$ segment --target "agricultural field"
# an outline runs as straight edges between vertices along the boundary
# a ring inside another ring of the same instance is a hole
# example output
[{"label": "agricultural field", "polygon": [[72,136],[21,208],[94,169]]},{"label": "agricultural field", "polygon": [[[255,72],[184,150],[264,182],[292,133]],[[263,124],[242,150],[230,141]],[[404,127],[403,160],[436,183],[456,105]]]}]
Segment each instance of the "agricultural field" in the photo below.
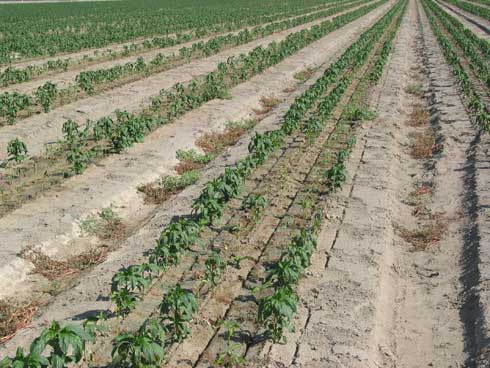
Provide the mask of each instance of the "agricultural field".
[{"label": "agricultural field", "polygon": [[184,367],[362,368],[367,367],[490,367],[490,0],[107,0],[0,4],[0,368],[122,367],[127,368]]}]

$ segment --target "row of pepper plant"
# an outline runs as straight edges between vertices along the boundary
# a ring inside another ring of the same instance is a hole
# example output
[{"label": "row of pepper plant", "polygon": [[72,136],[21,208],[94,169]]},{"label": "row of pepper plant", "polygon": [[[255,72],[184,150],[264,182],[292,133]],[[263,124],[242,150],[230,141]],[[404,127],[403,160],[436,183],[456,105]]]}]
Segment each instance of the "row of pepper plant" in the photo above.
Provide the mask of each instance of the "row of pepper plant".
[{"label": "row of pepper plant", "polygon": [[[171,228],[172,236],[164,232],[157,243],[149,258],[149,264],[143,264],[122,269],[114,279],[115,290],[111,296],[116,302],[116,310],[125,314],[130,312],[135,307],[134,303],[142,296],[138,296],[151,285],[151,264],[158,264],[155,268],[167,270],[169,266],[177,265],[183,255],[197,240],[200,226],[210,224],[220,218],[224,210],[225,203],[239,194],[244,179],[240,178],[241,161],[237,166],[206,186],[200,196],[194,203],[196,220],[193,224],[182,227],[177,231]],[[367,32],[356,44],[352,45],[340,59],[326,71],[324,75],[307,91],[295,101],[284,118],[283,126],[278,131],[266,133],[277,136],[273,139],[282,141],[287,134],[291,134],[302,125],[301,129],[308,135],[319,134],[322,128],[318,128],[319,121],[325,122],[349,85],[350,78],[344,77],[337,82],[338,78],[348,69],[358,67],[365,62],[370,51],[387,25],[386,21],[391,19],[393,12],[377,25],[372,32]],[[138,346],[125,350],[124,361],[130,362],[129,366],[136,366],[137,359],[142,355],[138,353],[144,347]],[[316,111],[304,124],[300,124],[305,114],[327,90],[329,85],[337,84],[318,106]],[[302,232],[293,242],[295,246],[306,245],[310,250],[311,238],[307,232]],[[157,366],[165,359],[164,349],[161,354],[137,363],[146,365]],[[263,319],[275,318],[268,311],[274,300],[263,301],[261,310]],[[144,331],[146,321],[137,334],[144,334],[151,341],[156,344],[161,340],[152,340],[152,336],[148,336]],[[253,157],[253,146],[258,147],[263,145],[253,141],[249,147],[251,154],[244,162]],[[118,306],[121,301],[121,294],[125,297],[132,295],[123,304]],[[278,148],[280,144],[271,143],[268,150]],[[186,239],[175,248],[175,239]],[[330,174],[329,180],[338,184],[335,178],[335,174]],[[115,347],[112,355],[117,359],[120,355]],[[181,231],[188,226],[192,230],[189,232]],[[315,232],[321,222],[316,221]],[[232,177],[233,170],[237,172],[238,176]],[[252,165],[246,164],[248,172]],[[120,338],[116,337],[116,346]],[[345,160],[347,155],[340,156]],[[121,335],[128,336],[128,332]],[[265,161],[266,155],[261,161]],[[397,6],[395,11],[400,10]]]},{"label": "row of pepper plant", "polygon": [[213,99],[226,97],[229,89],[283,60],[314,41],[369,12],[387,0],[381,0],[317,25],[308,30],[304,30],[288,35],[286,39],[278,43],[272,43],[267,48],[257,47],[248,54],[229,58],[226,62],[220,63],[215,71],[209,73],[203,77],[199,77],[185,85],[179,83],[169,90],[162,90],[159,95],[152,100],[151,109],[137,115],[121,112],[116,112],[116,120],[109,116],[102,118],[95,122],[89,122],[81,128],[74,121],[68,121],[63,124],[63,134],[64,138],[60,143],[68,149],[68,160],[75,174],[79,174],[97,157],[108,153],[121,152],[138,142],[142,142],[146,134],[182,115],[186,112],[196,108]]},{"label": "row of pepper plant", "polygon": [[85,3],[63,4],[27,4],[26,6],[4,5],[0,14],[0,32],[2,36],[0,43],[0,63],[5,64],[32,57],[51,56],[88,49],[105,47],[112,44],[126,42],[143,37],[165,38],[173,34],[181,35],[191,32],[198,37],[207,34],[226,31],[278,20],[319,9],[332,1],[312,0],[308,4],[294,0],[272,0],[266,3],[257,3],[252,0],[231,0],[218,6],[211,1],[207,0],[200,2],[199,6],[189,6],[169,1],[156,2],[149,0],[143,0],[137,3],[125,3],[116,8],[106,3],[89,4]]},{"label": "row of pepper plant", "polygon": [[[190,218],[178,220],[170,224],[162,231],[154,249],[149,252],[148,262],[127,267],[116,273],[113,279],[113,290],[111,297],[115,305],[115,315],[125,316],[135,308],[136,304],[150,288],[153,281],[171,267],[179,263],[182,256],[198,239],[203,228],[210,225],[222,215],[227,202],[239,194],[244,181],[249,177],[253,170],[264,163],[272,152],[281,146],[284,138],[298,130],[305,115],[327,91],[328,87],[337,82],[347,68],[357,65],[365,56],[367,47],[378,37],[380,31],[400,8],[400,2],[369,30],[362,35],[310,88],[297,98],[285,115],[280,129],[255,135],[249,145],[249,154],[245,159],[239,160],[233,168],[227,168],[223,174],[207,184],[193,204],[193,212]],[[189,323],[197,310],[198,303],[195,294],[176,285],[165,296],[159,308],[159,319],[148,320],[137,333],[122,333],[115,338],[113,352],[114,363],[132,366],[148,366],[155,367],[162,362],[165,357],[164,347],[169,336],[171,341],[179,341],[187,335]],[[103,328],[98,321],[102,318],[94,318],[84,323],[82,328],[71,325],[62,328],[56,321],[40,334],[40,338],[44,343],[40,345],[34,342],[28,354],[19,348],[15,357],[4,359],[1,364],[2,368],[34,365],[38,367],[63,367],[80,362],[85,352],[85,344],[94,342],[96,331]],[[337,86],[319,106],[323,115],[327,115],[333,108],[348,84],[342,77]],[[316,125],[315,119],[309,118],[303,130],[310,130],[307,125]]]},{"label": "row of pepper plant", "polygon": [[[56,71],[67,71],[69,68],[78,66],[88,61],[92,63],[96,60],[100,60],[109,58],[113,60],[133,54],[159,48],[164,48],[177,45],[210,35],[211,30],[201,30],[198,34],[194,33],[184,33],[171,36],[159,37],[155,37],[142,42],[125,45],[122,50],[118,51],[110,49],[90,57],[85,57],[80,60],[73,60],[70,58],[59,58],[55,60],[49,60],[43,64],[29,65],[25,67],[17,68],[14,66],[10,66],[0,73],[0,86],[6,86],[25,82],[37,77]],[[315,9],[315,14],[299,15],[297,11],[286,12],[284,15],[295,17],[293,22],[297,25],[302,24],[331,14],[329,8],[337,4],[339,0],[326,2],[327,10]],[[233,31],[229,24],[223,23],[221,31]],[[162,55],[149,62],[158,65],[162,62],[157,59],[162,57]],[[260,26],[252,27],[251,33],[259,33]],[[202,43],[195,43],[201,48],[203,48]],[[215,28],[212,30],[214,35],[218,30]],[[307,7],[304,11],[311,11]]]},{"label": "row of pepper plant", "polygon": [[[472,37],[467,34],[471,32],[464,32],[465,29],[463,25],[453,17],[442,10],[438,5],[431,1],[427,3],[436,18],[443,28],[457,44],[462,51],[465,57],[470,61],[470,65],[475,72],[475,76],[483,82],[487,88],[490,88],[490,64],[486,54],[480,53],[480,46],[487,46],[486,51],[490,51],[490,43],[487,41],[481,40],[482,42],[475,44],[478,37]],[[459,26],[452,25],[455,23],[459,23]]]},{"label": "row of pepper plant", "polygon": [[[4,116],[9,124],[13,124],[18,114],[40,105],[45,113],[50,111],[53,104],[65,101],[71,101],[70,96],[82,96],[81,92],[90,95],[96,94],[96,87],[101,87],[120,80],[126,80],[129,76],[136,77],[147,77],[153,74],[175,67],[176,63],[181,63],[200,56],[209,56],[217,53],[228,47],[238,46],[279,31],[284,30],[347,10],[360,4],[369,2],[372,0],[361,0],[356,2],[332,7],[326,10],[309,15],[286,20],[256,27],[251,30],[247,29],[240,32],[217,36],[205,42],[201,41],[195,43],[189,47],[184,47],[179,50],[179,54],[168,57],[160,53],[149,61],[145,61],[143,57],[139,57],[134,61],[116,65],[112,67],[80,72],[75,78],[75,83],[62,88],[51,82],[47,82],[34,91],[34,97],[24,94],[5,92],[0,98],[0,116]],[[23,104],[17,104],[18,100],[22,100]],[[12,74],[11,69],[5,70]]]},{"label": "row of pepper plant", "polygon": [[254,29],[246,29],[237,33],[231,33],[215,37],[205,42],[203,41],[197,42],[190,46],[181,48],[178,55],[167,57],[161,54],[146,63],[141,57],[135,61],[109,68],[83,72],[76,76],[76,81],[79,87],[85,92],[89,94],[93,93],[95,86],[105,84],[133,74],[143,74],[146,76],[163,70],[168,66],[174,66],[176,61],[189,59],[199,56],[209,56],[217,53],[228,47],[241,45],[276,32],[295,27],[322,18],[327,17],[371,1],[372,0],[363,0],[332,7],[328,9],[308,15],[252,28]]},{"label": "row of pepper plant", "polygon": [[[298,308],[299,298],[296,289],[301,276],[311,263],[311,258],[317,246],[317,237],[324,218],[322,211],[315,211],[311,219],[311,226],[300,231],[285,248],[278,261],[271,267],[266,276],[262,286],[256,289],[268,291],[267,295],[262,297],[258,303],[257,321],[263,324],[267,335],[275,343],[285,342],[285,333],[292,330],[292,320]],[[318,192],[322,195],[328,195],[340,189],[347,179],[347,172],[346,163],[357,140],[353,136],[345,141],[346,148],[338,152],[335,161],[331,167],[324,172],[324,192]],[[399,29],[407,4],[406,0],[393,28],[388,31],[380,51],[364,78],[372,84],[376,84],[382,73],[392,48],[391,44]],[[325,120],[312,117],[311,119],[324,124]],[[324,117],[329,115],[331,110],[329,108],[326,113],[319,115]],[[343,84],[348,85],[347,78]],[[367,58],[366,52],[362,60]],[[325,105],[330,107],[330,103]]]},{"label": "row of pepper plant", "polygon": [[479,16],[485,19],[490,20],[490,9],[485,7],[480,6],[473,4],[470,2],[461,1],[457,0],[445,0],[450,4],[454,5],[462,10],[466,11],[477,16]]},{"label": "row of pepper plant", "polygon": [[427,0],[423,0],[422,3],[429,21],[430,26],[435,35],[438,42],[441,47],[444,56],[446,60],[451,67],[453,73],[457,80],[462,92],[466,99],[468,107],[473,115],[476,122],[483,131],[488,132],[490,129],[490,113],[483,101],[477,92],[474,85],[461,63],[457,52],[452,44],[439,28],[437,21],[432,12]]}]

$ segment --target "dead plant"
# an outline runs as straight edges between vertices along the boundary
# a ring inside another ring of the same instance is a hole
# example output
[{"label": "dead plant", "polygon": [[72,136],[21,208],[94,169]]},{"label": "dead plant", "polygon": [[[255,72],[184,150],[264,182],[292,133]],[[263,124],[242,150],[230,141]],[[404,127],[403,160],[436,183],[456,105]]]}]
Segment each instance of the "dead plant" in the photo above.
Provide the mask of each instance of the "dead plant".
[{"label": "dead plant", "polygon": [[425,131],[412,134],[413,140],[410,151],[410,155],[415,159],[425,159],[430,157],[433,155],[436,148],[436,144],[434,132],[430,129]]},{"label": "dead plant", "polygon": [[10,299],[0,300],[0,345],[11,339],[15,335],[17,331],[27,326],[31,321],[33,316],[39,308],[40,304],[38,301],[33,301],[21,304]]},{"label": "dead plant", "polygon": [[423,105],[419,104],[418,104],[414,106],[414,108],[410,114],[409,121],[409,126],[414,127],[418,127],[423,126],[427,124],[429,120],[429,114],[427,110]]},{"label": "dead plant", "polygon": [[261,109],[254,109],[253,111],[258,115],[264,115],[270,112],[271,111],[279,104],[280,100],[273,96],[268,96],[270,97],[263,96],[260,100],[261,105]]},{"label": "dead plant", "polygon": [[422,225],[416,229],[408,229],[404,227],[400,226],[395,226],[395,229],[400,237],[412,245],[414,251],[423,251],[436,244],[442,239],[443,235],[447,228],[447,226],[443,221],[437,220],[424,225]]}]

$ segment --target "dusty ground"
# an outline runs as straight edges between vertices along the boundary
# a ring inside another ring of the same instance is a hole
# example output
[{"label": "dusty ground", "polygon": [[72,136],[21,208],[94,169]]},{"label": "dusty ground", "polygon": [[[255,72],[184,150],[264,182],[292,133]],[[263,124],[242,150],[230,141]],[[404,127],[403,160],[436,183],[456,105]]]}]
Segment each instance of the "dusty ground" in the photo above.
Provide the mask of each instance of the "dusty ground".
[{"label": "dusty ground", "polygon": [[[240,352],[252,367],[411,367],[490,367],[490,295],[487,283],[490,276],[490,187],[488,158],[490,139],[472,123],[457,83],[430,28],[420,0],[410,0],[379,84],[362,98],[376,114],[376,119],[351,126],[349,132],[357,134],[357,143],[347,165],[348,183],[335,195],[315,197],[313,209],[302,204],[314,192],[316,177],[330,165],[325,160],[344,144],[335,121],[349,101],[363,72],[359,71],[331,121],[311,147],[305,146],[305,136],[298,132],[246,182],[243,195],[229,205],[222,221],[203,235],[203,243],[248,257],[241,268],[229,268],[216,291],[203,294],[199,314],[193,322],[191,338],[170,347],[168,367],[210,367],[225,344],[219,321],[241,319]],[[0,255],[5,265],[0,283],[0,297],[24,290],[41,296],[47,288],[58,293],[36,315],[32,323],[0,348],[0,355],[11,354],[18,345],[27,346],[49,320],[77,320],[109,307],[110,278],[122,266],[141,261],[163,227],[175,216],[189,214],[191,203],[205,183],[247,153],[247,145],[253,133],[277,127],[294,98],[314,82],[337,56],[392,5],[388,4],[324,38],[249,81],[233,88],[230,100],[213,101],[151,134],[145,141],[119,156],[106,158],[100,167],[91,167],[81,176],[68,180],[62,191],[36,200],[0,220]],[[251,338],[262,328],[253,317],[257,307],[251,288],[264,278],[267,266],[277,260],[284,245],[318,208],[325,209],[325,220],[312,263],[297,288],[301,302],[285,344],[276,344]],[[263,96],[275,96],[279,101],[253,129],[206,167],[199,182],[159,206],[145,204],[135,188],[173,170],[176,149],[194,147],[196,138],[205,132],[222,130],[225,122],[253,117]],[[33,266],[16,255],[25,243],[33,243],[50,256],[61,259],[100,244],[100,239],[80,237],[80,220],[111,204],[131,230],[107,259],[58,289],[37,274],[28,275]],[[108,363],[112,333],[120,329],[133,330],[151,315],[169,284],[180,282],[187,288],[195,288],[205,254],[196,248],[179,266],[157,281],[136,311],[124,320],[109,320],[110,331],[93,350],[92,360],[101,366]],[[262,193],[271,205],[257,224],[250,220],[240,208],[241,200],[253,193]],[[303,84],[294,78],[295,74],[308,68],[315,70]],[[460,15],[459,19],[482,38],[485,32]],[[233,235],[229,229],[239,223],[241,236]]]}]

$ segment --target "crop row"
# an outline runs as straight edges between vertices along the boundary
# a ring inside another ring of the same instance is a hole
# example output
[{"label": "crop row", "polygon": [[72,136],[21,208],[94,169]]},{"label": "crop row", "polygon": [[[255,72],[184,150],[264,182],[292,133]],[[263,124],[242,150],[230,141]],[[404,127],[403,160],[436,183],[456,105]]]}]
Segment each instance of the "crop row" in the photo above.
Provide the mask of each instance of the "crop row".
[{"label": "crop row", "polygon": [[[92,57],[85,57],[81,60],[62,59],[50,60],[43,64],[37,65],[29,65],[24,68],[18,68],[11,66],[0,73],[0,85],[5,86],[28,81],[36,77],[50,72],[62,70],[66,71],[70,66],[107,58],[112,60],[138,52],[159,48],[164,48],[191,41],[192,39],[201,38],[218,32],[231,31],[235,31],[235,23],[224,23],[208,29],[200,29],[193,32],[179,33],[175,35],[160,36],[151,38],[144,41],[127,45],[120,51],[107,50]],[[291,9],[292,10],[283,14],[284,17],[289,16],[293,21],[293,17],[303,19],[305,23],[309,20],[317,19],[325,14],[325,10],[315,10],[315,13],[301,16],[297,10]],[[339,0],[333,0],[325,5],[327,9],[336,5]],[[253,24],[257,24],[257,20],[253,19]],[[307,12],[311,9],[307,8],[303,12]]]},{"label": "crop row", "polygon": [[490,6],[490,0],[471,0],[471,2],[474,2],[489,6]]},{"label": "crop row", "polygon": [[[273,264],[266,277],[262,287],[271,288],[269,294],[259,300],[257,321],[265,324],[266,333],[272,338],[273,342],[279,343],[285,340],[285,332],[292,329],[292,319],[297,310],[297,306],[299,302],[299,297],[295,290],[301,276],[310,264],[312,255],[317,246],[317,236],[322,224],[324,217],[320,210],[315,212],[311,219],[312,225],[299,232],[285,248],[278,261]],[[338,152],[334,161],[330,168],[323,173],[325,190],[316,191],[327,195],[341,188],[347,178],[347,170],[346,163],[356,142],[354,135],[344,141],[345,148]],[[398,30],[408,2],[404,2],[403,8],[393,27],[387,33],[381,49],[364,78],[372,85],[376,84],[380,77],[392,48],[391,44]],[[365,92],[366,85],[357,87]],[[348,85],[347,79],[340,84]],[[355,120],[360,116],[354,116]]]},{"label": "crop row", "polygon": [[[439,28],[439,26],[435,17],[433,8],[428,0],[423,0],[423,5],[431,27],[441,47],[447,62],[449,63],[461,89],[468,102],[468,107],[475,116],[475,120],[482,130],[486,132],[490,131],[490,113],[476,90],[474,85],[461,63],[457,52],[450,41]],[[471,43],[469,42],[464,47],[471,47]]]},{"label": "crop row", "polygon": [[[322,98],[314,114],[307,119],[300,129],[310,138],[309,142],[323,130],[323,126],[349,85],[350,77],[344,77],[337,81],[348,68],[355,69],[364,63],[377,40],[387,26],[387,22],[393,14],[388,14],[386,18],[369,31],[341,57],[338,64],[332,65],[310,90],[298,99],[285,116],[282,128],[274,133],[282,135],[290,134],[297,129],[307,110],[312,107],[316,99],[321,98],[329,84],[337,84],[326,97]],[[295,296],[290,285],[279,284],[293,274],[282,274],[282,269],[287,273],[289,265],[299,275],[307,264],[314,248],[314,234],[321,223],[317,220],[316,225],[295,237],[278,267],[272,271],[265,283],[280,286],[273,295],[263,298],[260,302],[258,319],[267,325],[270,335],[274,341],[279,341],[294,309]],[[194,204],[194,209],[199,209],[193,214],[199,217],[194,225],[202,225],[199,216],[205,217],[204,224],[208,225],[220,218],[224,209],[224,204],[239,194],[243,180],[226,180],[227,171],[223,176],[208,184]],[[114,278],[114,290],[112,297],[116,305],[116,312],[129,313],[133,308],[139,294],[149,288],[151,281],[148,277],[151,266],[143,264],[122,269]],[[166,269],[170,266],[177,264],[182,256],[197,240],[198,235],[191,236],[190,242],[184,242],[177,248],[172,247],[178,237],[166,234],[157,241],[157,246],[150,254],[149,263],[156,263],[158,268]],[[122,362],[129,366],[152,365],[159,365],[166,355],[141,359],[139,352],[143,347],[133,344],[115,355],[116,363]],[[329,189],[336,190],[345,178],[339,168],[345,162],[340,160],[326,174]],[[162,342],[155,336],[148,336],[145,322],[138,332],[136,336],[146,336],[157,345]],[[187,335],[188,329],[184,326],[177,331],[185,331],[184,335],[172,335],[168,344],[179,341]],[[300,99],[308,97],[308,105],[300,104]],[[303,112],[299,114],[295,112],[295,103]],[[289,126],[291,122],[288,117],[295,120],[294,127]],[[122,301],[121,294],[126,298],[130,295],[135,296]],[[344,153],[340,157],[344,160],[349,156]],[[315,94],[308,96],[308,92],[317,90]],[[132,334],[125,333],[119,336],[131,336]],[[270,145],[271,149],[276,149],[277,145]],[[208,265],[206,265],[206,273],[210,273]],[[213,272],[221,269],[216,265]],[[213,266],[221,263],[214,260]],[[205,198],[203,205],[202,201],[203,194]],[[116,343],[120,337],[115,338]],[[218,359],[226,359],[222,356]]]},{"label": "crop row", "polygon": [[429,6],[440,23],[443,27],[457,43],[464,54],[470,61],[472,67],[476,72],[477,77],[484,83],[487,88],[490,88],[490,65],[485,57],[488,56],[480,52],[480,45],[487,53],[490,49],[490,43],[480,39],[470,31],[466,29],[464,27],[459,21],[441,9],[437,4],[430,2]]},{"label": "crop row", "polygon": [[449,3],[452,4],[461,9],[475,15],[479,16],[488,20],[490,20],[490,9],[486,8],[467,2],[456,0],[445,0]]},{"label": "crop row", "polygon": [[[110,44],[123,42],[142,37],[147,37],[192,31],[196,35],[216,32],[269,22],[304,13],[316,9],[296,0],[282,1],[276,0],[266,3],[262,3],[250,0],[244,1],[230,1],[216,6],[211,0],[200,2],[199,6],[192,4],[176,4],[169,1],[156,2],[151,0],[145,0],[136,4],[125,4],[116,8],[103,3],[90,4],[39,4],[20,7],[4,5],[0,14],[0,31],[2,35],[0,42],[0,63],[8,63],[13,59],[42,56],[77,51],[84,49],[105,47]],[[316,7],[325,5],[325,1],[316,0],[309,3]],[[64,8],[67,12],[66,17],[55,15]],[[79,12],[84,9],[88,10],[87,15]]]},{"label": "crop row", "polygon": [[251,30],[246,29],[236,34],[232,33],[216,37],[206,42],[198,42],[189,47],[184,47],[179,50],[179,55],[175,57],[165,58],[160,54],[146,64],[141,58],[135,62],[110,68],[80,73],[76,78],[78,85],[88,94],[93,93],[95,86],[116,80],[124,76],[135,73],[138,74],[145,73],[145,75],[162,70],[166,63],[173,66],[175,61],[182,59],[188,59],[199,55],[208,56],[218,53],[228,46],[236,46],[244,44],[258,38],[266,36],[278,31],[287,29],[301,25],[321,18],[330,16],[367,2],[372,0],[363,0],[343,5],[336,6],[320,12],[305,16],[274,23],[260,27],[256,27]]},{"label": "crop row", "polygon": [[477,36],[477,35],[467,28],[455,17],[444,11],[440,7],[434,4],[433,9],[437,10],[440,15],[447,20],[462,33],[466,37],[468,41],[476,47],[478,47],[485,57],[490,58],[490,42]]},{"label": "crop row", "polygon": [[109,116],[100,119],[96,122],[89,122],[81,129],[74,121],[68,121],[63,124],[63,130],[64,140],[61,144],[68,149],[68,160],[75,173],[80,173],[95,158],[111,152],[120,152],[137,142],[141,142],[147,133],[181,115],[215,98],[223,98],[228,93],[228,89],[274,65],[306,46],[327,34],[364,15],[387,1],[381,0],[314,26],[310,29],[297,32],[289,35],[282,41],[278,43],[271,43],[267,48],[257,47],[248,54],[229,58],[225,63],[220,63],[215,71],[211,72],[202,78],[196,78],[185,86],[179,83],[169,90],[162,90],[158,97],[154,98],[150,110],[137,115],[132,115],[126,112],[117,112],[115,121]]},{"label": "crop row", "polygon": [[392,30],[390,30],[381,48],[380,54],[373,66],[369,74],[368,79],[373,83],[378,82],[382,75],[385,66],[388,60],[388,58],[391,53],[393,41],[396,35],[403,18],[400,16],[397,20],[395,26]]},{"label": "crop row", "polygon": [[[245,179],[258,166],[265,162],[272,151],[279,147],[284,137],[291,134],[298,129],[305,114],[324,94],[328,86],[334,84],[348,68],[355,68],[364,63],[369,53],[400,7],[400,2],[346,51],[324,74],[321,78],[295,101],[285,116],[280,129],[255,136],[249,146],[250,153],[248,157],[237,162],[236,166],[225,170],[224,174],[207,184],[193,205],[194,211],[192,218],[171,223],[161,234],[156,246],[150,255],[148,263],[131,266],[118,272],[114,277],[114,290],[112,298],[116,305],[116,313],[124,315],[134,308],[134,304],[141,293],[148,289],[153,278],[177,263],[184,252],[196,241],[203,226],[209,225],[222,215],[225,204],[232,198],[237,196]],[[115,338],[113,351],[114,363],[133,366],[157,366],[165,358],[164,347],[167,341],[179,341],[188,334],[188,324],[198,307],[197,299],[192,293],[176,285],[164,298],[159,309],[159,318],[148,320],[136,334],[123,333]],[[27,355],[20,349],[13,359],[7,358],[1,363],[2,367],[25,365],[27,361],[39,367],[48,366],[62,367],[79,362],[82,358],[86,343],[94,341],[96,329],[101,328],[93,319],[84,323],[82,328],[69,325],[62,328],[55,322],[36,339]],[[318,106],[318,114],[310,117],[303,128],[307,132],[319,132],[318,124],[326,120],[339,100],[348,83],[342,77],[338,84]],[[302,255],[311,255],[312,233],[305,232],[294,239],[294,247],[289,254],[302,264],[306,264]],[[277,316],[273,308],[273,301],[269,298],[261,302],[261,318],[273,324]],[[338,170],[333,170],[327,175],[332,189],[339,186]],[[220,268],[221,260],[217,259],[206,266],[216,275]],[[52,347],[48,357],[43,356],[44,348]],[[319,223],[311,228],[316,231]],[[308,249],[299,249],[302,244]]]},{"label": "crop row", "polygon": [[[285,332],[292,329],[292,319],[298,308],[299,297],[295,289],[302,275],[311,263],[311,258],[317,246],[317,237],[322,225],[324,214],[320,211],[316,211],[313,216],[311,226],[300,231],[285,248],[285,250],[281,255],[279,261],[273,264],[267,274],[263,284],[260,289],[266,288],[269,295],[262,297],[258,302],[257,320],[265,325],[265,334],[270,337],[274,343],[282,343],[285,339]],[[347,141],[347,148],[338,152],[335,164],[324,172],[326,190],[325,195],[329,195],[334,191],[341,188],[347,177],[346,163],[355,143],[355,136]]]},{"label": "crop row", "polygon": [[[369,30],[362,35],[358,41],[351,45],[336,63],[332,64],[310,89],[297,99],[285,115],[281,130],[271,133],[272,139],[261,138],[265,142],[256,141],[258,136],[253,139],[250,148],[251,155],[248,160],[253,160],[244,167],[256,167],[258,163],[264,162],[270,150],[276,148],[278,140],[296,130],[304,114],[324,92],[328,85],[334,84],[346,69],[363,63],[379,36],[387,25],[398,8],[396,6]],[[207,185],[194,204],[195,213],[197,220],[186,220],[186,223],[193,222],[190,226],[189,236],[184,237],[187,241],[168,252],[168,246],[175,246],[176,234],[186,232],[178,223],[170,225],[169,229],[170,235],[163,235],[167,232],[162,232],[161,238],[162,242],[157,242],[153,257],[150,257],[150,263],[155,263],[164,268],[174,264],[179,258],[167,258],[167,254],[179,255],[195,242],[200,225],[206,225],[211,223],[222,215],[225,203],[236,194],[239,187],[230,168],[222,177]],[[127,289],[128,283],[119,285],[116,281],[113,295],[119,310],[124,314],[132,310],[140,292],[145,290],[143,283],[139,287]],[[319,112],[325,119],[343,94],[347,83],[344,81],[331,91],[327,98],[318,106]],[[237,167],[236,172],[244,174],[238,176],[242,180],[250,171],[240,169],[241,163]],[[230,192],[218,194],[222,187],[235,189]],[[142,265],[138,265],[139,275],[143,276],[142,271],[147,268]],[[123,299],[118,296],[122,293],[125,297],[131,295],[124,303],[119,304]],[[133,273],[133,269],[121,271]],[[253,159],[255,155],[259,155],[258,159]],[[310,119],[313,125],[315,119]],[[140,277],[141,281],[146,277]]]},{"label": "crop row", "polygon": [[[294,27],[317,19],[335,14],[372,0],[361,0],[350,4],[338,6],[310,15],[269,24],[265,26],[256,27],[251,30],[246,29],[238,33],[232,33],[215,37],[206,42],[201,41],[195,43],[191,46],[181,48],[178,55],[166,57],[160,53],[147,63],[141,56],[136,61],[118,65],[108,68],[82,72],[75,77],[76,85],[70,85],[62,89],[52,82],[48,82],[38,88],[35,93],[35,98],[24,94],[6,92],[0,96],[0,116],[6,117],[9,124],[14,123],[16,116],[20,113],[37,105],[42,107],[43,112],[49,112],[52,106],[66,100],[71,101],[70,96],[78,95],[82,92],[91,96],[96,92],[94,88],[130,77],[147,77],[152,74],[162,71],[193,58],[200,56],[208,56],[218,53],[227,47],[241,45],[258,38],[266,36],[278,31]],[[12,73],[11,69],[7,69],[5,73]]]},{"label": "crop row", "polygon": [[38,66],[34,65],[28,65],[27,67],[23,68],[8,67],[0,73],[0,86],[5,87],[12,84],[22,83],[30,80],[37,76],[56,71],[66,71],[70,63],[70,59],[58,59],[54,60],[50,60],[43,64]]}]

